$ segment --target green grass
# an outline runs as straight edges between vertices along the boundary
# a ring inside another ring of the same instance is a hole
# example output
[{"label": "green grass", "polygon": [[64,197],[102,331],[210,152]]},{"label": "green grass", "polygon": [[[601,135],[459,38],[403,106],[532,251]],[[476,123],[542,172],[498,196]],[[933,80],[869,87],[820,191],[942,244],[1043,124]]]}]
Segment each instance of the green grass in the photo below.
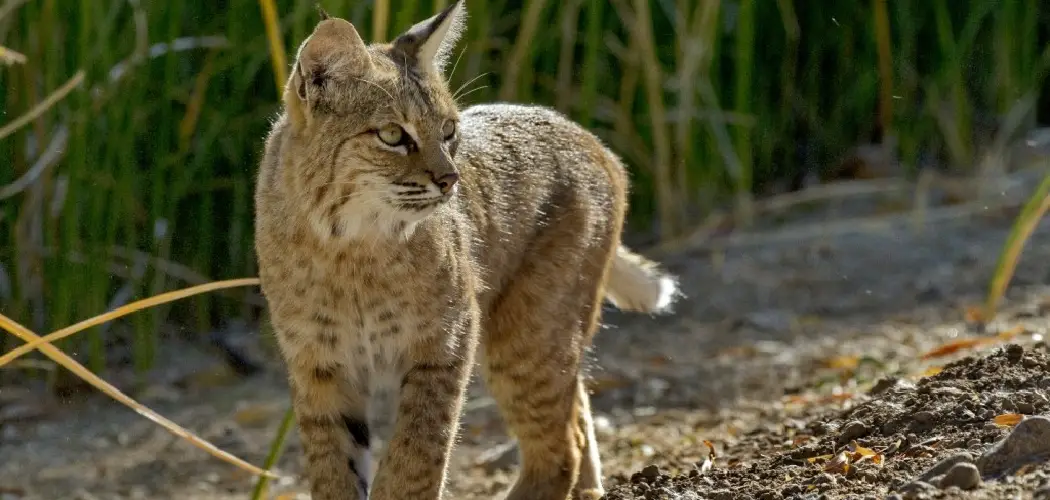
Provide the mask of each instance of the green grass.
[{"label": "green grass", "polygon": [[[630,164],[635,182],[631,226],[672,238],[690,227],[690,214],[728,206],[747,216],[752,195],[802,169],[832,166],[850,147],[884,133],[896,136],[905,165],[914,166],[921,155],[932,154],[958,170],[974,169],[988,118],[1008,114],[1025,96],[1045,114],[1050,101],[1045,78],[1050,67],[1050,6],[1036,0],[911,0],[843,2],[816,0],[567,0],[467,0],[471,15],[452,87],[468,84],[468,103],[501,99],[554,105],[599,133]],[[0,45],[24,55],[26,61],[0,67],[0,127],[25,114],[82,69],[86,80],[67,97],[0,142],[0,190],[28,172],[52,139],[68,132],[61,156],[27,190],[0,202],[0,295],[0,311],[38,331],[51,331],[124,302],[187,284],[186,274],[169,272],[174,264],[192,269],[198,281],[255,275],[252,247],[252,187],[263,136],[278,104],[277,85],[296,47],[317,20],[312,2],[280,2],[276,11],[286,62],[273,61],[259,1],[158,2],[30,0],[0,18]],[[148,370],[156,355],[158,324],[171,320],[201,332],[221,318],[255,313],[241,301],[247,290],[202,296],[176,308],[160,307],[129,319],[130,335],[100,328],[58,344],[97,371],[106,367],[106,346],[119,340],[133,343],[136,367]],[[327,12],[352,20],[363,32],[387,38],[448,2],[377,2],[390,10],[373,11],[376,1],[322,0]],[[1029,126],[1037,115],[1032,111],[1020,119]],[[111,78],[120,62],[121,78]]]}]

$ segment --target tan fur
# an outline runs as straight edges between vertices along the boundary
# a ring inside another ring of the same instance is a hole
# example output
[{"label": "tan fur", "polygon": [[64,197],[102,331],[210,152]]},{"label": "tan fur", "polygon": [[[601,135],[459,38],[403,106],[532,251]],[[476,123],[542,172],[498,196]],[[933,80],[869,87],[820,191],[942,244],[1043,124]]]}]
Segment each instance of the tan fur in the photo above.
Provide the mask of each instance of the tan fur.
[{"label": "tan fur", "polygon": [[[626,203],[627,177],[621,162],[594,136],[557,113],[542,107],[496,104],[458,110],[442,70],[465,14],[462,0],[388,44],[365,45],[351,23],[335,18],[323,20],[301,47],[284,95],[285,109],[272,126],[258,178],[256,247],[263,287],[288,372],[314,500],[355,500],[365,497],[380,499],[441,499],[462,401],[479,342],[484,377],[520,447],[523,467],[508,499],[553,500],[600,497],[604,490],[590,410],[580,371],[581,357],[597,327],[607,280],[609,298],[624,309],[652,312],[667,307],[675,295],[674,279],[619,244]],[[397,137],[391,123],[401,126],[412,144],[391,147],[382,138]]]}]

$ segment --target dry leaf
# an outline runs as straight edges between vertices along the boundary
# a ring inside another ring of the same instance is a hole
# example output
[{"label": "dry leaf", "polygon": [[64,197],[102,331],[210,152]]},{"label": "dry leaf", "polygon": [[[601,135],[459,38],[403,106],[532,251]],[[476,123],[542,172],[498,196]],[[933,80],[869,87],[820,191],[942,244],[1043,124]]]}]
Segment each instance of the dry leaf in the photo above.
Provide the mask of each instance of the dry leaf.
[{"label": "dry leaf", "polygon": [[832,458],[834,456],[829,454],[827,455],[822,455],[811,457],[806,459],[808,463],[813,464],[817,462],[818,461],[825,461]]},{"label": "dry leaf", "polygon": [[1002,427],[1011,427],[1015,426],[1025,418],[1024,414],[1010,413],[1006,413],[994,417],[993,422],[996,425]]},{"label": "dry leaf", "polygon": [[805,434],[801,434],[792,438],[792,446],[798,447],[814,439],[814,436]]},{"label": "dry leaf", "polygon": [[1026,333],[1027,329],[1021,325],[1017,325],[1005,331],[999,333],[995,338],[1001,341],[1008,341],[1019,335]]},{"label": "dry leaf", "polygon": [[714,446],[712,442],[706,439],[702,442],[708,447],[709,451],[709,455],[708,456],[713,459],[716,458],[716,454]]},{"label": "dry leaf", "polygon": [[822,365],[827,368],[839,370],[853,370],[859,365],[860,357],[858,356],[836,356],[822,361]]},{"label": "dry leaf", "polygon": [[933,349],[922,355],[921,359],[926,360],[938,357],[948,356],[962,350],[972,348],[990,342],[992,338],[969,338],[967,339],[962,339],[947,343]]},{"label": "dry leaf", "polygon": [[851,462],[849,454],[844,451],[836,455],[834,459],[829,462],[823,469],[826,472],[843,474],[844,475],[848,473]]},{"label": "dry leaf", "polygon": [[856,441],[857,440],[853,440],[849,443],[848,448],[852,454],[860,456],[874,456],[878,454],[877,452],[873,450],[859,445]]},{"label": "dry leaf", "polygon": [[934,366],[928,368],[922,373],[921,377],[931,377],[940,373],[943,371],[943,366]]},{"label": "dry leaf", "polygon": [[700,472],[703,474],[709,472],[713,467],[713,463],[716,456],[714,445],[711,441],[705,439],[702,443],[708,447],[709,451],[708,455],[705,459],[700,468]]}]

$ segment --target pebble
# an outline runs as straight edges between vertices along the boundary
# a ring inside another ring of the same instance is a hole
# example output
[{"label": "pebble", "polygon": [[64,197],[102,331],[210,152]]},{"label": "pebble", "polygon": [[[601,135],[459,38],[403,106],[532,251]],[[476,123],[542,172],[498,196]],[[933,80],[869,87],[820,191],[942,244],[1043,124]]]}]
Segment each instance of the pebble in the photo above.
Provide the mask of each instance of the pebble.
[{"label": "pebble", "polygon": [[661,472],[658,466],[654,465],[648,465],[642,469],[639,473],[641,478],[650,479],[654,479],[660,476]]},{"label": "pebble", "polygon": [[1016,362],[1020,361],[1023,356],[1024,352],[1024,348],[1020,345],[1016,344],[1009,344],[1004,348],[1007,359],[1012,362]]},{"label": "pebble", "polygon": [[936,420],[936,416],[932,411],[919,411],[912,415],[913,420],[922,423],[928,423]]},{"label": "pebble", "polygon": [[838,438],[838,444],[842,445],[850,441],[861,437],[868,434],[870,431],[868,427],[862,422],[858,421],[851,421],[843,426],[842,430]]},{"label": "pebble", "polygon": [[916,481],[925,482],[930,482],[935,477],[944,474],[957,464],[962,463],[972,463],[974,459],[970,453],[966,452],[960,452],[944,459],[934,465],[918,477]]},{"label": "pebble", "polygon": [[946,489],[950,487],[957,487],[963,490],[969,490],[975,488],[981,484],[981,475],[976,465],[968,462],[962,462],[954,464],[943,476],[939,482],[938,486],[942,489]]},{"label": "pebble", "polygon": [[936,487],[928,483],[921,481],[915,481],[906,485],[901,489],[901,493],[904,500],[908,500],[917,499],[922,493],[930,491],[936,490]]},{"label": "pebble", "polygon": [[1018,423],[1006,437],[994,445],[977,459],[977,465],[983,475],[998,475],[1050,452],[1050,418],[1043,416],[1034,416],[1025,419]]}]

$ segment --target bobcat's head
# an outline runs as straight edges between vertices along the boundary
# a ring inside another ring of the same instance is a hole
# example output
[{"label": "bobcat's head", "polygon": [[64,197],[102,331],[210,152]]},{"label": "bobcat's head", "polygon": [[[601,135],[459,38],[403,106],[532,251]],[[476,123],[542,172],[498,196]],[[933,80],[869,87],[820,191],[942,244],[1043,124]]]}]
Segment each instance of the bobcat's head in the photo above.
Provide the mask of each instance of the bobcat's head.
[{"label": "bobcat's head", "polygon": [[464,23],[466,12],[462,0],[436,15],[415,25],[389,43],[366,44],[350,21],[325,16],[300,47],[283,96],[290,134],[284,169],[292,169],[289,190],[306,208],[310,225],[325,239],[353,239],[409,236],[415,225],[451,199],[457,192],[459,175],[455,158],[459,138],[457,105],[447,85],[444,69]]}]

